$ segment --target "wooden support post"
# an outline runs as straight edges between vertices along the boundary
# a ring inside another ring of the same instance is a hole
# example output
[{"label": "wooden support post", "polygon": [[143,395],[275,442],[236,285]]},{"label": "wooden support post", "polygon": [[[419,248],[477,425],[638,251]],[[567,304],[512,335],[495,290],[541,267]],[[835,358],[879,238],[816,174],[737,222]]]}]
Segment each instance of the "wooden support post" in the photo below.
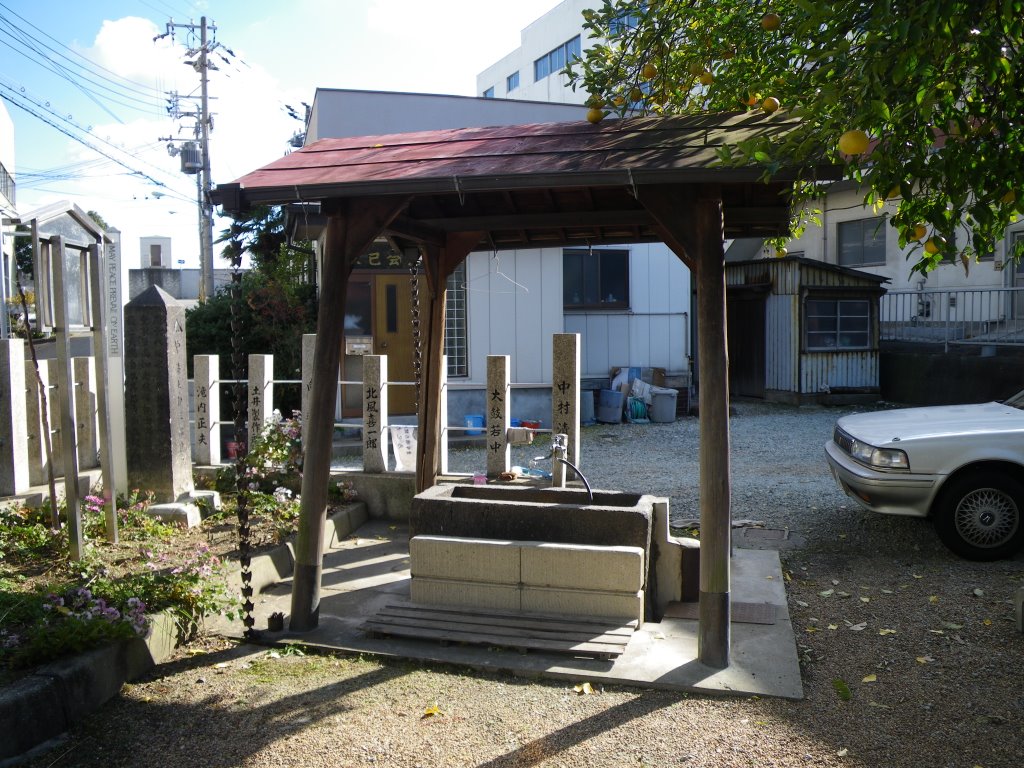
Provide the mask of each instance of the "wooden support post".
[{"label": "wooden support post", "polygon": [[388,393],[386,384],[387,378],[388,360],[386,355],[363,355],[362,409],[363,413],[363,472],[377,474],[386,472],[388,459]]},{"label": "wooden support post", "polygon": [[440,440],[441,428],[442,365],[444,365],[444,331],[446,280],[451,273],[481,241],[482,233],[478,232],[447,233],[445,246],[441,247],[430,243],[424,245],[424,259],[427,282],[426,296],[421,299],[421,317],[427,317],[426,341],[423,350],[423,371],[417,447],[417,467],[416,492],[421,492],[434,485],[441,470]]},{"label": "wooden support post", "polygon": [[698,658],[704,665],[724,669],[730,662],[731,616],[731,562],[730,457],[726,298],[723,237],[722,208],[720,199],[700,199],[697,203],[696,239],[699,258],[697,277],[700,378],[699,397],[700,425],[700,500],[701,538]]},{"label": "wooden support post", "polygon": [[302,380],[301,403],[301,421],[302,425],[301,438],[304,451],[306,447],[308,415],[310,394],[312,389],[313,368],[316,338],[316,334],[303,334],[301,344],[301,376]]},{"label": "wooden support post", "polygon": [[408,203],[408,198],[395,198],[346,200],[328,203],[325,207],[328,217],[312,378],[308,402],[308,412],[302,415],[306,437],[300,508],[299,528],[296,541],[290,625],[291,631],[308,631],[318,626],[324,530],[330,472],[331,451],[343,336],[347,284],[355,259],[371,245],[374,239]]},{"label": "wooden support post", "polygon": [[73,373],[70,353],[69,308],[65,277],[65,265],[66,251],[62,238],[55,236],[51,241],[54,300],[54,329],[56,337],[57,367],[57,395],[59,402],[61,445],[63,457],[64,482],[70,552],[72,561],[79,561],[84,553],[84,540],[82,528],[78,483],[79,466],[78,462],[74,402]]},{"label": "wooden support post", "polygon": [[731,538],[728,365],[727,352],[724,257],[724,229],[720,191],[712,186],[702,189],[699,196],[688,189],[653,185],[640,188],[640,200],[655,219],[665,242],[695,274],[697,293],[700,435],[700,478],[699,483],[701,535],[698,660],[709,667],[724,668],[730,664],[731,580],[730,554]]},{"label": "wooden support post", "polygon": [[492,479],[497,479],[500,474],[510,469],[510,446],[508,440],[508,432],[510,425],[510,383],[509,379],[510,355],[487,355],[486,372],[487,377],[485,394],[486,404],[485,426],[486,442],[486,475]]}]

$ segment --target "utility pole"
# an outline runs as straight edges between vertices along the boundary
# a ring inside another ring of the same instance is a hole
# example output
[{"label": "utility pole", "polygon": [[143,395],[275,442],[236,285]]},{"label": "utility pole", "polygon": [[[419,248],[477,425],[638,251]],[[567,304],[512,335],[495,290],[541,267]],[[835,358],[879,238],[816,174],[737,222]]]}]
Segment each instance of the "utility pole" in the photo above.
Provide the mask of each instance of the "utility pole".
[{"label": "utility pole", "polygon": [[170,146],[171,155],[182,154],[182,172],[197,175],[197,199],[200,251],[200,274],[199,301],[204,302],[213,295],[213,206],[209,195],[212,188],[209,140],[212,123],[212,116],[209,109],[208,73],[211,68],[217,69],[209,62],[209,54],[219,46],[218,42],[209,40],[208,33],[216,33],[216,24],[208,24],[204,15],[199,24],[167,22],[167,31],[155,39],[174,35],[176,29],[186,29],[193,33],[199,32],[199,48],[189,47],[188,55],[196,59],[186,62],[200,74],[200,94],[198,112],[179,112],[177,104],[180,97],[177,93],[172,94],[169,112],[175,119],[186,116],[195,118],[194,134],[195,142],[198,146],[198,162],[193,162],[192,153]]}]

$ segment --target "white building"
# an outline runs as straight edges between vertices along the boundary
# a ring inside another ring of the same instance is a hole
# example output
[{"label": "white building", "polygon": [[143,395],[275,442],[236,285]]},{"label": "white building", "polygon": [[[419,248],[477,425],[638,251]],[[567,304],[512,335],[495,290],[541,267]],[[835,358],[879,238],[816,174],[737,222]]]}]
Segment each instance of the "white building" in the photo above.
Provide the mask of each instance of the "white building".
[{"label": "white building", "polygon": [[170,237],[152,236],[140,237],[140,261],[139,265],[140,269],[159,268],[169,269],[175,265],[172,259],[172,242]]},{"label": "white building", "polygon": [[[688,271],[667,247],[657,244],[612,248],[534,249],[472,253],[449,281],[446,315],[450,422],[460,424],[465,413],[483,413],[487,354],[510,354],[514,418],[550,419],[551,339],[553,333],[580,332],[582,376],[593,389],[607,383],[612,367],[664,368],[673,387],[688,384],[690,345],[690,279]],[[318,89],[311,109],[306,145],[318,139],[479,126],[582,121],[587,110],[583,105],[485,98]],[[412,380],[411,339],[402,338],[404,323],[388,323],[409,309],[408,268],[384,247],[358,266],[350,280],[345,334],[389,355],[389,379]],[[344,380],[356,380],[360,375],[357,358],[346,355]],[[353,414],[360,402],[355,389],[342,397],[347,410]],[[317,237],[317,221],[296,221],[308,237]],[[411,409],[398,398],[397,412]]]},{"label": "white building", "polygon": [[[16,266],[14,257],[13,228],[9,222],[16,217],[14,172],[15,162],[15,148],[13,122],[2,101],[0,101],[0,305],[4,305],[9,297],[13,296],[15,288],[14,275]],[[4,309],[0,314],[0,338],[8,338],[9,320],[5,307],[0,307]]]}]

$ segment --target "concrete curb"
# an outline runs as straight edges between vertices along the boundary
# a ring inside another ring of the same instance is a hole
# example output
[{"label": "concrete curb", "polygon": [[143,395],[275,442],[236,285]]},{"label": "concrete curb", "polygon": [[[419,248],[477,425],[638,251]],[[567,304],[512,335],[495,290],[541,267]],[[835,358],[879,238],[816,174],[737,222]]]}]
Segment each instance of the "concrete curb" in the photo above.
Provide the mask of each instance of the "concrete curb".
[{"label": "concrete curb", "polygon": [[[25,677],[0,690],[0,768],[15,765],[29,758],[31,750],[56,738],[118,694],[125,683],[136,679],[169,658],[183,637],[172,613],[165,611],[155,616],[149,637],[129,640],[95,649],[41,666]],[[290,576],[295,562],[290,542],[251,559],[252,583],[256,594]],[[332,548],[367,520],[367,512],[365,503],[355,501],[328,517],[324,535],[324,549]],[[241,585],[240,574],[236,571],[227,578],[229,588],[237,590]]]}]

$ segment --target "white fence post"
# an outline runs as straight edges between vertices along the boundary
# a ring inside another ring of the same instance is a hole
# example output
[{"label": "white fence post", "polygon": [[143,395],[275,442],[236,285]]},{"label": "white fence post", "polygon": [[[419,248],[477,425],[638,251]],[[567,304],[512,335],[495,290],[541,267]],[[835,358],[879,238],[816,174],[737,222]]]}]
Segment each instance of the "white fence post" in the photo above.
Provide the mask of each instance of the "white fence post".
[{"label": "white fence post", "polygon": [[362,391],[363,429],[362,433],[363,447],[363,470],[368,473],[382,473],[387,471],[388,453],[388,430],[387,426],[388,412],[387,371],[387,355],[363,355],[363,384]]},{"label": "white fence post", "polygon": [[26,396],[24,340],[20,339],[2,339],[0,343],[0,495],[15,495],[28,487],[29,481],[27,446],[28,442]]},{"label": "white fence post", "polygon": [[194,360],[194,394],[195,460],[197,464],[210,466],[221,464],[221,443],[219,383],[219,355],[195,355]]},{"label": "white fence post", "polygon": [[486,455],[486,466],[487,476],[494,479],[500,474],[509,470],[510,448],[508,441],[508,432],[510,425],[510,384],[509,377],[510,357],[506,355],[488,355],[486,363],[487,384],[485,393],[486,403],[485,429],[487,450]]},{"label": "white fence post", "polygon": [[248,357],[248,442],[249,448],[262,431],[265,424],[270,421],[273,408],[273,355],[251,354]]}]

